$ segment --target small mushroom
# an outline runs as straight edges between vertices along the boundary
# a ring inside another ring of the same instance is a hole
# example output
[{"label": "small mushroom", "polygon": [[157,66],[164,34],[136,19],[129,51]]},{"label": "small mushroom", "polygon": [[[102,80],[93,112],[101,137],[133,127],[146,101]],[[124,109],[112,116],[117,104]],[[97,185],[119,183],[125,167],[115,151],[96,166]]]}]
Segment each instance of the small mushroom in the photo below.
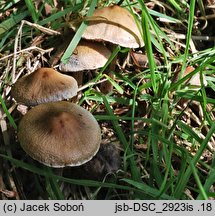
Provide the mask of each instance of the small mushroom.
[{"label": "small mushroom", "polygon": [[60,71],[65,72],[76,72],[78,73],[73,73],[73,77],[77,80],[79,86],[80,85],[82,84],[83,75],[83,71],[86,70],[92,70],[103,67],[111,55],[111,51],[104,45],[101,43],[83,40],[78,44],[78,45],[73,53],[70,57],[67,63],[60,63],[59,67]]},{"label": "small mushroom", "polygon": [[[201,85],[200,77],[200,73],[196,73],[195,75],[188,79],[185,83],[187,86],[190,86],[194,88],[199,89],[199,88]],[[184,73],[183,77],[184,77],[189,74],[195,70],[195,67],[191,66],[187,66]],[[179,78],[179,74],[181,73],[177,72],[173,78],[173,82],[177,82]],[[207,80],[206,82],[205,78],[203,74],[203,83],[206,87],[207,85]]]},{"label": "small mushroom", "polygon": [[[130,55],[133,61],[134,65],[138,68],[142,69],[144,68],[148,68],[149,66],[148,58],[146,54],[142,53],[134,52],[135,51],[130,51]],[[154,56],[155,63],[157,66],[161,66],[161,64],[159,60],[155,57]]]},{"label": "small mushroom", "polygon": [[[192,77],[189,79],[188,83],[195,88],[199,88],[201,85],[200,73],[195,74],[193,77]],[[188,75],[190,73],[195,70],[195,68],[191,66],[187,66],[185,72],[184,76]],[[207,80],[206,82],[205,78],[203,74],[203,83],[206,87],[207,85]]]},{"label": "small mushroom", "polygon": [[22,103],[28,106],[33,106],[41,103],[45,103],[54,101],[58,101],[74,97],[77,93],[78,88],[76,80],[73,77],[66,75],[60,73],[51,68],[39,68],[34,72],[28,75],[24,76],[17,81],[12,88],[11,95],[17,102]]},{"label": "small mushroom", "polygon": [[104,66],[111,54],[111,51],[105,46],[101,43],[83,40],[78,44],[78,45],[73,53],[70,57],[67,63],[64,64],[63,62],[60,64],[59,69],[64,72],[76,72],[86,70],[93,70]]},{"label": "small mushroom", "polygon": [[[117,5],[106,7],[95,10],[92,16],[88,21],[88,25],[83,34],[82,38],[90,40],[107,42],[111,43],[110,47],[112,51],[113,51],[117,44],[123,47],[132,48],[136,48],[143,47],[144,43],[139,30],[136,22],[132,15],[128,10]],[[112,91],[113,87],[109,81],[105,81],[107,82],[102,83],[100,87],[101,91],[106,94]],[[111,64],[109,68],[111,72],[115,70],[116,57],[115,59]],[[112,78],[115,76],[110,72],[107,74]]]},{"label": "small mushroom", "polygon": [[123,47],[134,48],[143,47],[144,45],[141,35],[134,18],[130,12],[126,9],[116,5],[105,7],[100,9],[96,9],[91,17],[90,17],[88,26],[81,37],[90,40],[105,41],[122,46]]},{"label": "small mushroom", "polygon": [[78,166],[87,162],[96,154],[100,146],[101,138],[101,133],[99,125],[91,113],[83,108],[73,103],[62,101],[60,102],[56,102],[41,104],[31,109],[21,120],[18,127],[18,138],[24,151],[34,159],[48,166],[55,167]]}]

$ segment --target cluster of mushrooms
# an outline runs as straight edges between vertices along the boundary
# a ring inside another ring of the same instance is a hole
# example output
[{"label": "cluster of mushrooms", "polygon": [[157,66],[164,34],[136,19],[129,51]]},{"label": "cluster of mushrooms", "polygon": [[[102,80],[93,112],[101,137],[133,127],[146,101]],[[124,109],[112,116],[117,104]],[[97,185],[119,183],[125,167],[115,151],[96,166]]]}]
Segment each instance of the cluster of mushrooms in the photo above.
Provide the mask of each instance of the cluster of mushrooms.
[{"label": "cluster of mushrooms", "polygon": [[[118,45],[127,48],[139,48],[144,46],[143,40],[139,29],[132,14],[126,9],[116,5],[105,7],[100,9],[96,9],[88,22],[88,25],[82,36],[81,40],[77,46],[74,52],[70,57],[67,63],[61,63],[59,67],[60,71],[65,72],[78,72],[75,74],[79,74],[78,79],[82,80],[82,75],[84,70],[92,70],[103,67],[111,55],[112,51]],[[69,26],[75,31],[77,30],[78,26],[73,25]],[[78,81],[79,84],[81,81]]]},{"label": "cluster of mushrooms", "polygon": [[[61,73],[51,68],[40,68],[34,72],[19,79],[12,88],[11,95],[17,102],[33,107],[22,118],[18,127],[18,137],[20,144],[27,154],[36,160],[48,166],[54,167],[77,166],[86,163],[96,154],[99,149],[101,141],[101,131],[97,122],[91,113],[78,105],[64,100],[74,97],[77,93],[78,89],[77,81],[72,77]],[[82,37],[86,40],[81,41],[67,63],[65,64],[61,63],[59,69],[63,72],[71,72],[95,69],[103,66],[111,55],[111,51],[106,47],[105,42],[130,48],[135,48],[143,46],[143,42],[135,21],[132,15],[127,9],[115,5],[100,9],[96,9]]]},{"label": "cluster of mushrooms", "polygon": [[101,140],[101,133],[99,125],[91,113],[80,106],[70,102],[60,100],[68,99],[76,95],[78,89],[77,82],[70,76],[62,74],[50,68],[40,68],[34,72],[19,79],[15,84],[12,89],[11,95],[15,100],[28,106],[35,106],[24,115],[19,124],[18,129],[18,138],[23,149],[34,159],[48,166],[54,167],[77,166],[89,161],[97,152],[99,148]]}]

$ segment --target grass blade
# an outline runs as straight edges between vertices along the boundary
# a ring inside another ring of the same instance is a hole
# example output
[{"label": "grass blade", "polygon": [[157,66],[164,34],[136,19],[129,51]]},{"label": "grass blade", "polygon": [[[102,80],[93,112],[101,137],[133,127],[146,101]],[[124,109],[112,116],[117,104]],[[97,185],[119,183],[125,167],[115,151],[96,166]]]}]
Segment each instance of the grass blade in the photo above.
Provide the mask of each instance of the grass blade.
[{"label": "grass blade", "polygon": [[13,118],[9,112],[7,108],[1,95],[0,96],[0,103],[2,108],[8,119],[10,123],[13,127],[16,131],[17,130],[17,126],[16,123],[15,123]]},{"label": "grass blade", "polygon": [[83,7],[83,3],[79,3],[81,4],[78,4],[74,6],[67,8],[62,11],[56,12],[58,13],[53,14],[50,16],[38,22],[39,25],[43,25],[42,26],[46,24],[54,21],[65,16],[67,14],[72,12],[76,12],[77,11]]},{"label": "grass blade", "polygon": [[[121,127],[120,126],[118,122],[118,121],[113,120],[115,121],[112,121],[113,126],[118,136],[120,141],[123,145],[124,149],[127,154],[129,159],[130,165],[132,176],[133,179],[137,181],[140,181],[140,174],[139,174],[137,166],[133,154],[134,156],[134,152],[132,152],[124,134]],[[107,110],[109,115],[112,116],[114,116],[114,113],[113,113],[109,104],[106,98],[104,97],[103,96],[103,101]]]},{"label": "grass blade", "polygon": [[148,19],[144,12],[142,12],[142,23],[143,35],[145,46],[146,51],[148,60],[149,62],[149,66],[151,74],[151,78],[152,86],[153,89],[155,94],[157,94],[157,89],[155,73],[155,69],[156,67],[153,55],[152,47],[151,42],[151,37],[148,23]]},{"label": "grass blade", "polygon": [[27,11],[23,11],[25,12],[22,12],[16,15],[13,15],[8,19],[4,21],[0,24],[0,36],[4,33],[12,28],[18,23],[22,20],[27,16],[29,15],[29,12]]},{"label": "grass blade", "polygon": [[[200,145],[200,147],[196,154],[192,160],[194,167],[200,158],[202,154],[208,143],[208,142],[215,131],[215,122],[214,122],[207,135]],[[187,169],[182,180],[179,182],[175,190],[175,197],[180,199],[185,187],[186,187],[187,183],[188,182],[190,177],[192,173],[192,171],[191,164]]]},{"label": "grass blade", "polygon": [[172,200],[174,200],[174,197],[169,196],[165,194],[162,194],[160,197],[159,196],[160,195],[159,191],[154,188],[151,187],[143,183],[137,182],[130,179],[121,179],[121,181],[123,181],[139,189],[144,191],[144,193],[148,194],[155,199],[158,199],[158,196],[160,200],[161,199]]},{"label": "grass blade", "polygon": [[[61,61],[65,64],[66,64],[69,58],[78,44],[81,38],[83,33],[87,26],[86,20],[85,22],[84,20],[78,29],[72,40],[69,45],[61,59]],[[89,10],[87,14],[87,17],[92,16],[94,10],[97,4],[97,0],[92,0],[92,2],[91,2]]]},{"label": "grass blade", "polygon": [[191,168],[195,179],[200,191],[200,195],[202,196],[204,200],[208,200],[208,197],[202,184],[198,175],[197,170],[192,161],[190,161]]},{"label": "grass blade", "polygon": [[45,169],[42,169],[26,163],[22,161],[14,159],[14,158],[1,154],[0,153],[0,157],[1,157],[12,162],[15,166],[20,167],[24,169],[34,173],[38,175],[43,175],[41,176],[53,178],[57,180],[65,182],[76,185],[94,187],[100,187],[113,188],[131,191],[133,190],[135,191],[139,191],[141,190],[136,190],[133,188],[128,186],[110,183],[95,181],[91,180],[73,179],[67,178],[60,176],[55,175],[51,173],[47,173]]},{"label": "grass blade", "polygon": [[[187,61],[189,54],[190,43],[191,39],[194,20],[195,3],[196,2],[195,0],[191,0],[190,3],[190,8],[188,22],[188,31],[186,37],[186,44],[184,56],[180,73],[179,74],[179,81],[183,76],[187,65]],[[180,89],[180,86],[179,87]]]},{"label": "grass blade", "polygon": [[37,11],[36,10],[35,5],[34,7],[33,1],[29,0],[25,0],[26,5],[28,9],[30,15],[31,15],[34,22],[34,23],[38,23],[37,22],[39,18],[39,15]]}]

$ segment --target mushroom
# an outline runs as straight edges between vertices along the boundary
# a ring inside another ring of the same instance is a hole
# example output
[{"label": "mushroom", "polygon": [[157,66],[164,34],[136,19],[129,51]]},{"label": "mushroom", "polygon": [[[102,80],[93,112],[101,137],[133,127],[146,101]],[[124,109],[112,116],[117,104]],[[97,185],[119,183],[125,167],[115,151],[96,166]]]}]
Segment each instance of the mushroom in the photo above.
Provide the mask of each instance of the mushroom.
[{"label": "mushroom", "polygon": [[103,67],[111,55],[111,51],[105,46],[101,43],[83,40],[81,40],[73,53],[70,57],[67,63],[65,63],[61,62],[59,68],[61,71],[66,72],[78,72],[72,75],[77,81],[79,86],[80,85],[82,84],[83,76],[83,71],[86,70],[95,70],[95,69]]},{"label": "mushroom", "polygon": [[[186,86],[189,86],[193,88],[198,90],[201,86],[200,75],[200,73],[197,73],[194,75],[185,82]],[[183,77],[187,76],[189,74],[195,70],[195,67],[191,66],[187,66],[184,73]],[[179,78],[179,74],[181,73],[177,72],[174,76],[173,78],[173,82],[177,82]],[[204,86],[207,86],[207,80],[206,82],[205,78],[203,74],[203,82]]]},{"label": "mushroom", "polygon": [[63,62],[60,64],[59,69],[64,72],[76,72],[84,70],[93,70],[104,66],[111,54],[111,51],[105,46],[101,43],[83,40],[78,44],[78,45],[73,53],[70,57],[67,63],[64,64]]},{"label": "mushroom", "polygon": [[93,70],[104,66],[107,61],[111,55],[111,51],[105,46],[101,43],[83,40],[78,44],[78,45],[73,53],[70,57],[67,63],[60,63],[59,68],[61,71],[66,72],[79,72],[73,75],[73,76],[77,81],[79,85],[82,83],[83,70]]},{"label": "mushroom", "polygon": [[78,105],[65,101],[55,102],[41,104],[31,109],[21,120],[18,126],[18,137],[20,144],[24,151],[34,159],[48,166],[55,167],[78,166],[87,162],[96,154],[100,146],[101,138],[101,133],[99,125],[91,113]]},{"label": "mushroom", "polygon": [[[193,87],[197,89],[199,89],[200,86],[201,88],[201,84],[200,73],[198,73],[196,74],[189,79],[187,83]],[[191,66],[187,66],[185,71],[184,76],[188,75],[190,73],[195,70],[195,68]],[[203,74],[203,82],[204,86],[207,86],[207,80],[206,82],[205,78]]]},{"label": "mushroom", "polygon": [[77,94],[78,88],[76,80],[72,76],[64,75],[58,72],[51,68],[44,68],[46,67],[38,69],[34,72],[28,75],[24,76],[17,81],[12,88],[11,95],[17,102],[22,103],[28,106],[33,106],[41,103],[45,103],[53,101],[58,101],[74,97]]},{"label": "mushroom", "polygon": [[96,9],[91,17],[90,17],[88,26],[81,37],[90,40],[104,41],[119,45],[123,47],[134,48],[143,47],[144,45],[140,32],[134,19],[132,15],[128,10],[117,5],[106,7],[100,9]]},{"label": "mushroom", "polygon": [[[136,48],[143,47],[144,43],[140,32],[134,19],[132,15],[128,10],[117,5],[106,7],[100,9],[96,9],[93,14],[88,20],[88,25],[83,34],[82,38],[89,40],[102,41],[111,43],[110,47],[112,51],[118,45],[129,48]],[[109,81],[105,81],[107,82],[102,83],[100,88],[103,93],[109,93],[113,87]],[[114,71],[115,67],[116,59],[115,59],[110,66],[110,70]],[[107,74],[112,78],[114,77],[111,72]]]},{"label": "mushroom", "polygon": [[[148,62],[148,58],[146,54],[132,51],[128,54],[130,54],[130,56],[133,61],[134,65],[138,68],[142,69],[144,68],[148,68],[149,66]],[[154,56],[155,63],[157,66],[161,66],[161,64],[159,60],[155,57]]]}]

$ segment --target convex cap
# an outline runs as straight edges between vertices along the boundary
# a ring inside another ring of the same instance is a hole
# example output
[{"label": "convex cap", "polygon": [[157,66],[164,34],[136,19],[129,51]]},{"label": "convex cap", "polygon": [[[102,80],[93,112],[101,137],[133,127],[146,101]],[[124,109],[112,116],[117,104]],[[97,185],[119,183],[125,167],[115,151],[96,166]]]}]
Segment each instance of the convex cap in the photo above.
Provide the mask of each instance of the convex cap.
[{"label": "convex cap", "polygon": [[82,40],[77,46],[73,53],[70,57],[67,63],[61,63],[59,67],[60,70],[64,72],[75,72],[85,70],[93,70],[104,66],[107,61],[111,55],[111,51],[105,46],[101,43],[89,41]]},{"label": "convex cap", "polygon": [[65,101],[60,102],[56,102],[41,104],[33,108],[22,118],[18,127],[18,137],[20,144],[27,154],[28,154],[34,159],[48,166],[56,167],[73,166],[77,166],[85,163],[91,159],[97,152],[100,146],[101,138],[101,133],[99,125],[91,113],[78,105]]},{"label": "convex cap", "polygon": [[26,75],[19,79],[17,81],[12,88],[11,95],[17,102],[22,103],[28,106],[33,106],[41,103],[45,103],[54,101],[58,101],[74,97],[77,93],[78,89],[78,86],[76,81],[73,77],[66,75],[60,73],[51,68],[41,68],[28,75]]},{"label": "convex cap", "polygon": [[116,5],[112,6],[106,7],[100,9],[96,9],[93,14],[89,21],[88,25],[82,36],[84,38],[90,40],[105,41],[125,47],[132,48],[136,48],[144,46],[142,38],[136,22],[131,13],[126,9]]}]

